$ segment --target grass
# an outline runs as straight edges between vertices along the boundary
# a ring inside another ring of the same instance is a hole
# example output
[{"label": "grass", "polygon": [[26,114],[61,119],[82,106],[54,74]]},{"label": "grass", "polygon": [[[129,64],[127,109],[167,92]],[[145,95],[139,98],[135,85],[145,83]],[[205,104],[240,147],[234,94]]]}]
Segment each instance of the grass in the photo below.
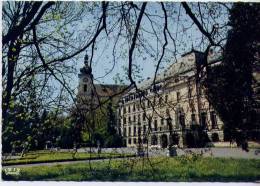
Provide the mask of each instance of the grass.
[{"label": "grass", "polygon": [[3,172],[1,177],[5,180],[28,180],[33,181],[38,180],[73,181],[168,181],[215,181],[219,182],[250,181],[260,181],[260,160],[252,159],[213,158],[210,157],[206,158],[190,156],[183,157],[169,158],[157,158],[143,159],[139,158],[126,160],[111,160],[110,165],[108,161],[104,161],[80,164],[79,163],[63,165],[31,167],[27,167],[21,168],[21,171],[19,175],[7,175]]},{"label": "grass", "polygon": [[[89,154],[91,153],[80,152],[76,153],[75,157],[73,157],[73,153],[71,152],[58,152],[40,151],[37,151],[33,152],[26,153],[25,156],[21,158],[15,159],[4,160],[2,164],[5,165],[27,164],[34,163],[50,162],[63,161],[68,161],[73,160],[71,161],[80,160],[95,159],[100,158],[121,157],[123,156],[122,154],[114,153],[100,153],[102,154],[93,153]],[[128,156],[126,155],[128,154],[124,155],[124,156]]]}]

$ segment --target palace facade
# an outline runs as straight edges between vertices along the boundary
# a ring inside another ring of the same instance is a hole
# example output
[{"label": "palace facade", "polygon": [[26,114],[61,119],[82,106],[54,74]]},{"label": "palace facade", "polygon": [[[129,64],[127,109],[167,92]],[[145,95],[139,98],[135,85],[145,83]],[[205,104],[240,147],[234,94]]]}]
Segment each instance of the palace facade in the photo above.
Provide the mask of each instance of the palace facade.
[{"label": "palace facade", "polygon": [[[203,65],[204,54],[200,52],[193,50],[185,54],[162,73],[158,74],[155,78],[148,79],[137,85],[138,89],[134,88],[123,94],[118,104],[118,121],[119,131],[123,137],[125,143],[127,147],[135,147],[141,144],[144,145],[146,144],[150,147],[166,148],[172,145],[187,146],[187,139],[195,126],[200,126],[210,139],[212,141],[223,141],[223,123],[207,100],[201,85],[200,80],[205,74],[205,69]],[[218,65],[220,61],[219,55],[213,55],[207,57],[209,65]]]}]

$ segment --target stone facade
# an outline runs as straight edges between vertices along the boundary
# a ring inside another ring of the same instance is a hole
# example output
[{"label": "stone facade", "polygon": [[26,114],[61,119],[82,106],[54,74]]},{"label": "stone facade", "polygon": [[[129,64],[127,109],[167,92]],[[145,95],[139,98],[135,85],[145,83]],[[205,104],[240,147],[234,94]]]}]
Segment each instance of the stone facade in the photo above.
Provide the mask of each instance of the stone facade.
[{"label": "stone facade", "polygon": [[[184,55],[174,63],[166,70],[162,73],[157,75],[155,80],[152,78],[145,81],[138,85],[138,91],[134,88],[133,88],[122,96],[119,102],[118,113],[118,120],[120,128],[120,132],[124,139],[127,147],[135,147],[141,144],[146,144],[150,147],[166,148],[173,144],[177,144],[180,146],[186,146],[186,134],[195,126],[201,126],[211,139],[223,141],[223,123],[219,118],[207,100],[200,84],[199,78],[204,71],[200,69],[203,59],[203,53],[194,50]],[[217,65],[218,61],[217,59],[210,58],[209,64],[213,65]]]}]

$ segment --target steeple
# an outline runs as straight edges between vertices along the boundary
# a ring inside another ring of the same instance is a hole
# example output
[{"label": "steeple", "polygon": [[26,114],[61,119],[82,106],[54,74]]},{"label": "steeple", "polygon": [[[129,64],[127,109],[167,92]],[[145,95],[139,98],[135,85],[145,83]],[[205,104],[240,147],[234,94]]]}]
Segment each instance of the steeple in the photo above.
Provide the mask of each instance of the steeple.
[{"label": "steeple", "polygon": [[193,41],[192,44],[191,51],[194,51]]},{"label": "steeple", "polygon": [[85,66],[88,66],[88,58],[87,51],[84,58],[84,62]]},{"label": "steeple", "polygon": [[91,75],[92,70],[90,66],[89,67],[89,63],[88,58],[89,58],[87,54],[87,51],[86,54],[84,58],[84,67],[80,69],[80,72],[83,74]]}]

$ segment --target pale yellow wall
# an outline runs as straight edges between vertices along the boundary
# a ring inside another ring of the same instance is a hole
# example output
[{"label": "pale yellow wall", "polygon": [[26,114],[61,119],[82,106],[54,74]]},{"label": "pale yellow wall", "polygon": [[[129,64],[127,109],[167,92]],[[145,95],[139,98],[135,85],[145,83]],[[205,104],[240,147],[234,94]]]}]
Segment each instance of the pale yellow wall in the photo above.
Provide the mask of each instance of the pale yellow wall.
[{"label": "pale yellow wall", "polygon": [[[180,77],[178,82],[174,82],[176,77],[171,78],[164,82],[165,88],[159,95],[163,98],[163,102],[162,106],[159,106],[158,102],[159,98],[156,98],[155,107],[155,111],[154,113],[152,107],[147,108],[147,100],[141,102],[145,105],[145,112],[147,116],[152,116],[151,128],[154,128],[154,120],[157,120],[157,131],[159,131],[159,128],[162,127],[162,129],[167,128],[166,120],[163,125],[161,125],[161,117],[167,118],[166,109],[168,109],[172,120],[173,129],[176,129],[176,125],[175,112],[177,107],[182,107],[185,114],[185,126],[189,127],[191,123],[191,117],[192,113],[191,102],[194,110],[197,123],[199,122],[199,118],[195,78],[194,76],[190,76],[190,80],[189,85],[191,92],[191,96],[189,100],[188,93],[188,78],[185,74]],[[144,111],[140,106],[140,110],[138,112],[137,106],[141,100],[137,99],[126,103],[121,108],[120,114],[121,118],[121,129],[123,134],[123,127],[127,128],[126,129],[126,137],[129,133],[129,126],[131,126],[131,131],[130,135],[133,136],[134,134],[134,125],[137,131],[138,125],[138,115],[140,115],[141,126],[141,134],[143,134],[143,125],[149,125],[148,124],[147,117],[144,123],[142,115]],[[210,112],[213,110],[209,108],[209,104],[204,95],[200,96],[201,102],[201,109],[204,109],[207,114],[207,122],[209,129],[211,129]],[[223,123],[217,115],[217,124],[221,130]],[[153,102],[154,96],[148,94],[147,98]],[[182,60],[194,60],[194,56],[191,55],[187,58]],[[177,102],[177,91],[180,95],[180,100]],[[168,95],[168,99],[167,104],[165,103],[165,95]],[[127,118],[126,119],[126,125],[123,124],[123,117]],[[124,106],[126,108],[126,112],[127,113],[123,114],[123,110]],[[134,114],[137,122],[133,123]],[[132,122],[130,124],[127,117],[130,117]],[[133,107],[135,103],[135,112],[133,112]],[[136,136],[131,138],[137,138],[138,134],[136,131]],[[132,144],[129,146],[134,146],[132,139]],[[130,114],[128,111],[130,105]],[[145,128],[148,130],[148,126]],[[160,114],[155,113],[157,112]]]}]

